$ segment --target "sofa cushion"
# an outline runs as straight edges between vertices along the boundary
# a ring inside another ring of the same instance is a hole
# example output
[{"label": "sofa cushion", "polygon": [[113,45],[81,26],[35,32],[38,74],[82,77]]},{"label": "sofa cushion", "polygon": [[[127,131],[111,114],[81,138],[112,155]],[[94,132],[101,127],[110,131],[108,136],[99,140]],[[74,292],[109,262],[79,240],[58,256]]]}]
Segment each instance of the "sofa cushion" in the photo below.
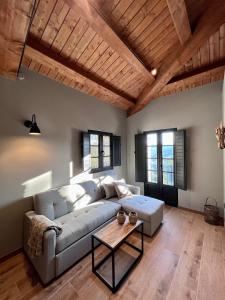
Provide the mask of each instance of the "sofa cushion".
[{"label": "sofa cushion", "polygon": [[72,212],[57,219],[55,219],[55,223],[60,226],[63,230],[62,234],[57,238],[56,245],[56,253],[60,252],[84,236],[101,225],[108,220],[115,216],[120,209],[121,205],[117,203],[112,202],[105,200],[101,200],[93,203],[85,207],[86,208],[77,209]]},{"label": "sofa cushion", "polygon": [[152,214],[153,215],[164,206],[164,202],[160,200],[149,197],[148,197],[141,195],[134,195],[131,197],[125,197],[120,199],[116,198],[109,199],[115,203],[120,203],[124,210],[128,213],[131,211],[135,211],[138,213],[138,217],[143,220],[149,222],[150,222],[151,218]]},{"label": "sofa cushion", "polygon": [[39,194],[34,196],[34,209],[37,214],[40,214],[45,216],[51,220],[53,220],[56,218],[68,213],[68,208],[66,200],[61,196],[58,190],[59,189],[53,189]]},{"label": "sofa cushion", "polygon": [[103,189],[98,181],[93,179],[93,180],[84,181],[77,184],[76,185],[80,186],[85,194],[83,192],[81,196],[87,200],[88,200],[88,203],[91,203],[101,199],[105,197],[105,195]]},{"label": "sofa cushion", "polygon": [[53,220],[70,212],[75,209],[84,207],[91,203],[95,201],[103,198],[103,194],[102,189],[93,179],[88,181],[78,183],[80,184],[66,185],[58,188],[52,189],[42,193],[35,195],[34,200],[34,209],[37,214],[41,214],[45,216],[51,220]]}]

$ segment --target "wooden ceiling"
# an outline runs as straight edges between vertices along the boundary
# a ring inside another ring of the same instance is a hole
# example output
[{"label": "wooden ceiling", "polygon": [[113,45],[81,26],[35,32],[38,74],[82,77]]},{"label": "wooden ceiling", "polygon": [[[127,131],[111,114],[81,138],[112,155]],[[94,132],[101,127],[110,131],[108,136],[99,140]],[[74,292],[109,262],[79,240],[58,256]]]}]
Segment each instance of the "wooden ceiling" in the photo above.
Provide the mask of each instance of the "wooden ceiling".
[{"label": "wooden ceiling", "polygon": [[[70,87],[94,96],[103,101],[114,105],[128,111],[128,116],[136,113],[148,104],[152,99],[206,84],[223,78],[225,67],[225,0],[107,0],[2,0],[0,6],[0,74],[10,78],[16,78],[21,59],[26,68],[39,73]],[[155,67],[158,71],[155,77],[150,73]]]}]

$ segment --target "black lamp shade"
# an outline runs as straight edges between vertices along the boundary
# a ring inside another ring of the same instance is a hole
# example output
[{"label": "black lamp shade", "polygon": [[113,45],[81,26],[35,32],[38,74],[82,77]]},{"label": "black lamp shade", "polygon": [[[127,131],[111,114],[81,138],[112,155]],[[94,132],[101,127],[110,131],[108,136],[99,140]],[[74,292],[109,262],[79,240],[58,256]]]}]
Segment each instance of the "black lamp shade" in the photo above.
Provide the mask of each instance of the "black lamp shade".
[{"label": "black lamp shade", "polygon": [[29,134],[32,135],[41,135],[41,132],[38,126],[37,127],[37,123],[33,123],[31,128],[30,129],[30,130]]},{"label": "black lamp shade", "polygon": [[32,116],[32,121],[26,120],[24,123],[25,126],[29,128],[30,128],[30,130],[29,134],[32,135],[41,135],[41,132],[38,126],[37,125],[36,121],[36,117],[34,113]]}]

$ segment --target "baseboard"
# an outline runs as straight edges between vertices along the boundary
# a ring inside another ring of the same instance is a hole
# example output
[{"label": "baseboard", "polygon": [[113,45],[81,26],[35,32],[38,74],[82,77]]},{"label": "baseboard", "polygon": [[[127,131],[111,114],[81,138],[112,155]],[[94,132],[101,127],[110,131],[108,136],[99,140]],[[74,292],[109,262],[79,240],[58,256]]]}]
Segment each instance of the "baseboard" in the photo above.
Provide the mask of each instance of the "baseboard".
[{"label": "baseboard", "polygon": [[19,249],[18,249],[10,253],[5,256],[4,255],[1,259],[0,257],[0,264],[14,256],[18,254],[23,252],[23,249],[21,248]]},{"label": "baseboard", "polygon": [[203,212],[188,208],[180,206],[176,208],[180,209],[185,210],[190,212],[202,215],[204,215],[204,213]]},{"label": "baseboard", "polygon": [[[203,216],[204,216],[204,213],[199,211],[184,207],[179,206],[178,209],[184,210],[187,211],[194,213],[199,214]],[[224,226],[224,219],[225,218],[221,217],[220,216],[219,223],[218,225],[223,226]]]}]

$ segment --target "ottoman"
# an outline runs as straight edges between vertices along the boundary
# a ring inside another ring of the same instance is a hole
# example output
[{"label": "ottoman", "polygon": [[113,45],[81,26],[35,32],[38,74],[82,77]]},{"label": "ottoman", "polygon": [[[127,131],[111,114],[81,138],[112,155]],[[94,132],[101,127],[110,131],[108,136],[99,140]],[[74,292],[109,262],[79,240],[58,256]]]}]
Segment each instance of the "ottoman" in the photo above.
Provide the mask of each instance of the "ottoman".
[{"label": "ottoman", "polygon": [[138,213],[138,217],[142,220],[144,221],[144,233],[149,236],[152,236],[158,228],[162,222],[163,218],[163,210],[164,202],[160,200],[153,198],[141,195],[134,195],[131,197],[126,197],[116,201],[121,204],[121,205],[123,209],[127,214],[131,211],[135,211]]}]

